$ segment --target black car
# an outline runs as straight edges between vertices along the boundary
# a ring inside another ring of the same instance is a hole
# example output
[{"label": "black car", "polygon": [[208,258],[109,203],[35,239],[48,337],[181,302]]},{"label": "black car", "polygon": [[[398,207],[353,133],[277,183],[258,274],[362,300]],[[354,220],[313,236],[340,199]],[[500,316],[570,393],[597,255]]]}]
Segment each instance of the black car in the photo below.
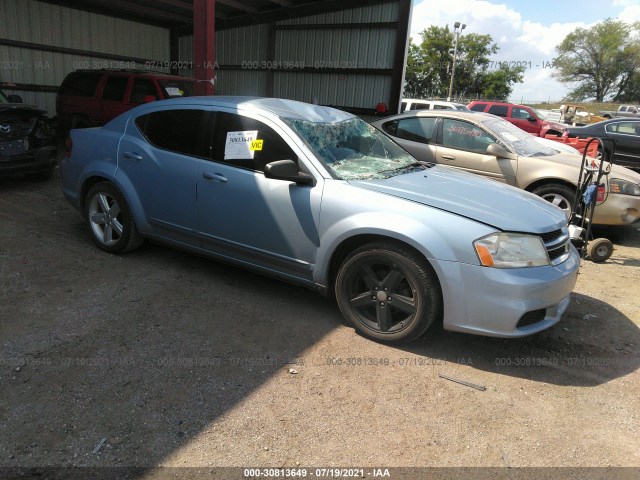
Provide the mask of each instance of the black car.
[{"label": "black car", "polygon": [[0,177],[20,175],[26,175],[39,180],[45,180],[51,177],[56,163],[56,143],[55,130],[45,112],[32,106],[22,104],[20,97],[13,95],[8,98],[0,90]]},{"label": "black car", "polygon": [[581,138],[594,137],[602,138],[605,142],[605,148],[608,155],[614,152],[613,157],[613,162],[620,165],[636,170],[640,170],[640,119],[622,118],[615,118],[580,127],[567,127],[569,137],[577,137]]}]

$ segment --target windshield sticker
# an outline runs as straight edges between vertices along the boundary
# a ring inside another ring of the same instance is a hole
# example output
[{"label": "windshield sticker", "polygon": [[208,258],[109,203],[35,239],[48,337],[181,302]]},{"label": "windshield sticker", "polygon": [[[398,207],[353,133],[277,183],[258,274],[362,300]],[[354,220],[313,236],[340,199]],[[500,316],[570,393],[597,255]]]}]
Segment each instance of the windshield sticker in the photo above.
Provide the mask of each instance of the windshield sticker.
[{"label": "windshield sticker", "polygon": [[462,126],[450,125],[447,129],[448,132],[455,133],[462,136],[477,137],[481,135],[480,131],[474,128],[469,128]]},{"label": "windshield sticker", "polygon": [[253,141],[252,141],[250,146],[250,150],[255,151],[262,151],[263,145],[263,139],[257,139]]},{"label": "windshield sticker", "polygon": [[184,91],[177,87],[165,87],[165,89],[168,95],[173,97],[176,96],[184,96]]},{"label": "windshield sticker", "polygon": [[[240,159],[253,159],[256,149],[251,148],[253,142],[257,140],[258,131],[254,130],[255,131],[244,131],[228,132],[226,139],[224,157],[225,160]],[[260,142],[260,151],[262,146]]]}]

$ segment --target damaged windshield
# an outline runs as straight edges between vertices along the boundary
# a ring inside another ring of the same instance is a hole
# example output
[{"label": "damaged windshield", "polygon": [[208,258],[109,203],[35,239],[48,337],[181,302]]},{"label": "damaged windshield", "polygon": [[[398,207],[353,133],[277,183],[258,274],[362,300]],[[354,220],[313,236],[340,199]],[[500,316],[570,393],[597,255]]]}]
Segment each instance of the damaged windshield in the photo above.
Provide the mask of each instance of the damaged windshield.
[{"label": "damaged windshield", "polygon": [[285,119],[288,125],[305,141],[307,145],[337,178],[344,180],[380,179],[387,178],[414,170],[424,168],[418,161],[380,132],[358,117],[339,122],[331,123],[316,122],[294,119]]},{"label": "damaged windshield", "polygon": [[515,126],[509,122],[500,118],[483,121],[483,125],[497,135],[500,141],[504,143],[510,150],[520,155],[528,157],[550,156],[558,154],[558,150],[542,145],[537,141],[534,136]]}]

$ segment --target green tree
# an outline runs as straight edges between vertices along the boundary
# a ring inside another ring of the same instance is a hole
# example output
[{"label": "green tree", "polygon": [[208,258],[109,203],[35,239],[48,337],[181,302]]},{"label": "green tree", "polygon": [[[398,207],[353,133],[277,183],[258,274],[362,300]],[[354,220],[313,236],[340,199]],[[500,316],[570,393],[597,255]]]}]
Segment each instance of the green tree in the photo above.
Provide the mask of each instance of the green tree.
[{"label": "green tree", "polygon": [[[490,57],[498,52],[499,48],[493,41],[492,36],[470,33],[459,36],[453,90],[454,97],[477,97],[502,99],[507,97],[511,92],[513,84],[523,81],[524,67],[514,68],[490,61]],[[454,33],[447,27],[432,26],[420,32],[421,42],[417,44],[410,43],[407,62],[404,96],[413,98],[444,97],[448,95],[454,47]]]},{"label": "green tree", "polygon": [[576,86],[567,97],[572,100],[581,101],[588,99],[594,99],[600,102],[610,99],[622,101],[636,87],[637,75],[640,70],[640,23],[628,24],[621,21],[607,19],[588,29],[579,28],[568,34],[556,49],[558,55],[554,60],[555,71],[554,75],[560,82]]}]

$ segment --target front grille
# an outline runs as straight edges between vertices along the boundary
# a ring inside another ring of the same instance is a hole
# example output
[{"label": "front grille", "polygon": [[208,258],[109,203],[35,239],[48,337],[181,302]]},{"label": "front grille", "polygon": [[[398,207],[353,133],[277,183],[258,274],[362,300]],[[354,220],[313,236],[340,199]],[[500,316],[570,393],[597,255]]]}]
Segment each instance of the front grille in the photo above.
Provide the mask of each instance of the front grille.
[{"label": "front grille", "polygon": [[565,261],[569,257],[570,249],[570,238],[568,230],[565,226],[564,228],[539,235],[543,241],[552,265],[557,265]]}]

